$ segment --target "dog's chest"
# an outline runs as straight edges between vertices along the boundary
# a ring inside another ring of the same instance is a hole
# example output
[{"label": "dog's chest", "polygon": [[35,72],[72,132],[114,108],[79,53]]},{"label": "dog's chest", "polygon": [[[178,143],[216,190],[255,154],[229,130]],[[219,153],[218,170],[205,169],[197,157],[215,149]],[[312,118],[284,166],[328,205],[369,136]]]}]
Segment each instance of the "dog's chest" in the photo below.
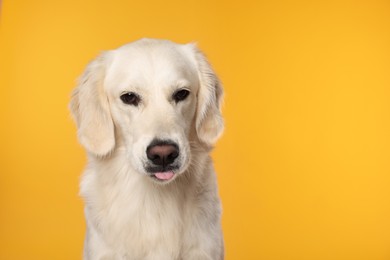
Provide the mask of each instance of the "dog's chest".
[{"label": "dog's chest", "polygon": [[152,191],[149,193],[133,193],[128,196],[111,196],[110,200],[102,211],[105,216],[101,218],[101,224],[102,230],[111,247],[115,247],[115,251],[123,252],[127,259],[158,259],[152,256],[159,256],[159,260],[164,254],[169,259],[176,259],[180,251],[185,217],[186,211],[184,207],[183,197],[178,196],[172,192],[165,192],[163,193]]}]

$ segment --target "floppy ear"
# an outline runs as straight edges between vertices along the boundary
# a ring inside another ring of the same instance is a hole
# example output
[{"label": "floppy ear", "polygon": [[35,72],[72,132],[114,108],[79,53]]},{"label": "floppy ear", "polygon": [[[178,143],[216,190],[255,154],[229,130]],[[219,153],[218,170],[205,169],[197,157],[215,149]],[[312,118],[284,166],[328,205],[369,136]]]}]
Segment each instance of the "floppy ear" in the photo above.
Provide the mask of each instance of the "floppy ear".
[{"label": "floppy ear", "polygon": [[91,153],[98,156],[105,156],[115,147],[114,125],[110,113],[108,101],[104,91],[103,84],[105,73],[105,54],[102,54],[88,65],[82,76],[80,77],[78,85],[72,94],[70,105],[70,109],[78,128],[78,135],[80,143]]},{"label": "floppy ear", "polygon": [[198,100],[196,116],[196,129],[199,140],[209,146],[213,145],[221,135],[223,131],[224,124],[221,112],[221,105],[223,94],[223,90],[220,82],[214,71],[204,55],[193,43],[192,47],[194,51],[197,64],[198,73],[200,81],[200,86],[198,94]]}]

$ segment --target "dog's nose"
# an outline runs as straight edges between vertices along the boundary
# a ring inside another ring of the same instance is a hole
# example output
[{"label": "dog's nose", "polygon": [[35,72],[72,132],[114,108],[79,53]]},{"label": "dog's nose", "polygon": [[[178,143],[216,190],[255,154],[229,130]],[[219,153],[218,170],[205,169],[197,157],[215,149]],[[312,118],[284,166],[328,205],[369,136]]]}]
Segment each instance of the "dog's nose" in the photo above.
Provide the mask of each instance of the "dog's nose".
[{"label": "dog's nose", "polygon": [[177,145],[173,143],[165,142],[153,142],[152,144],[148,146],[146,153],[147,153],[147,158],[151,161],[156,165],[164,167],[173,163],[175,159],[179,156],[179,150]]}]

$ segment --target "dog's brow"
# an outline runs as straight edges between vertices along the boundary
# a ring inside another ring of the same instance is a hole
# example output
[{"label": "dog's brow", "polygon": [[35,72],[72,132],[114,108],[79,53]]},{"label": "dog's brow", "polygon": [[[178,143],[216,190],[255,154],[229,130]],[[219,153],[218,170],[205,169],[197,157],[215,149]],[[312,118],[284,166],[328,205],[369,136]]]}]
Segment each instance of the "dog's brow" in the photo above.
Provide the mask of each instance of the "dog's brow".
[{"label": "dog's brow", "polygon": [[188,80],[182,79],[180,80],[178,80],[173,86],[174,89],[182,88],[186,87],[189,88],[191,84],[190,83]]},{"label": "dog's brow", "polygon": [[124,94],[128,92],[133,92],[141,94],[144,91],[143,88],[137,85],[127,85],[129,86],[124,86],[121,91],[121,94]]}]

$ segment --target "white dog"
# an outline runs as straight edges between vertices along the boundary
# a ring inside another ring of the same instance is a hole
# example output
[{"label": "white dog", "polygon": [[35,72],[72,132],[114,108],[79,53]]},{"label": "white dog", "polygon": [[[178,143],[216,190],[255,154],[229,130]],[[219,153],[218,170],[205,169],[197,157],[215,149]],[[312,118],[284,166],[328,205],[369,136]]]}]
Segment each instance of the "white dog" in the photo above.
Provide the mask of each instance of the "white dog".
[{"label": "white dog", "polygon": [[180,259],[184,260],[199,259],[219,260],[224,258],[223,239],[220,220],[221,210],[217,189],[216,178],[209,153],[213,145],[223,132],[223,121],[220,111],[220,106],[223,90],[214,72],[202,53],[192,44],[182,45],[163,40],[143,39],[106,52],[89,64],[72,96],[70,108],[77,125],[79,140],[87,150],[89,162],[81,181],[81,192],[86,204],[85,210],[87,229],[84,251],[84,259],[139,259],[162,260]]}]

